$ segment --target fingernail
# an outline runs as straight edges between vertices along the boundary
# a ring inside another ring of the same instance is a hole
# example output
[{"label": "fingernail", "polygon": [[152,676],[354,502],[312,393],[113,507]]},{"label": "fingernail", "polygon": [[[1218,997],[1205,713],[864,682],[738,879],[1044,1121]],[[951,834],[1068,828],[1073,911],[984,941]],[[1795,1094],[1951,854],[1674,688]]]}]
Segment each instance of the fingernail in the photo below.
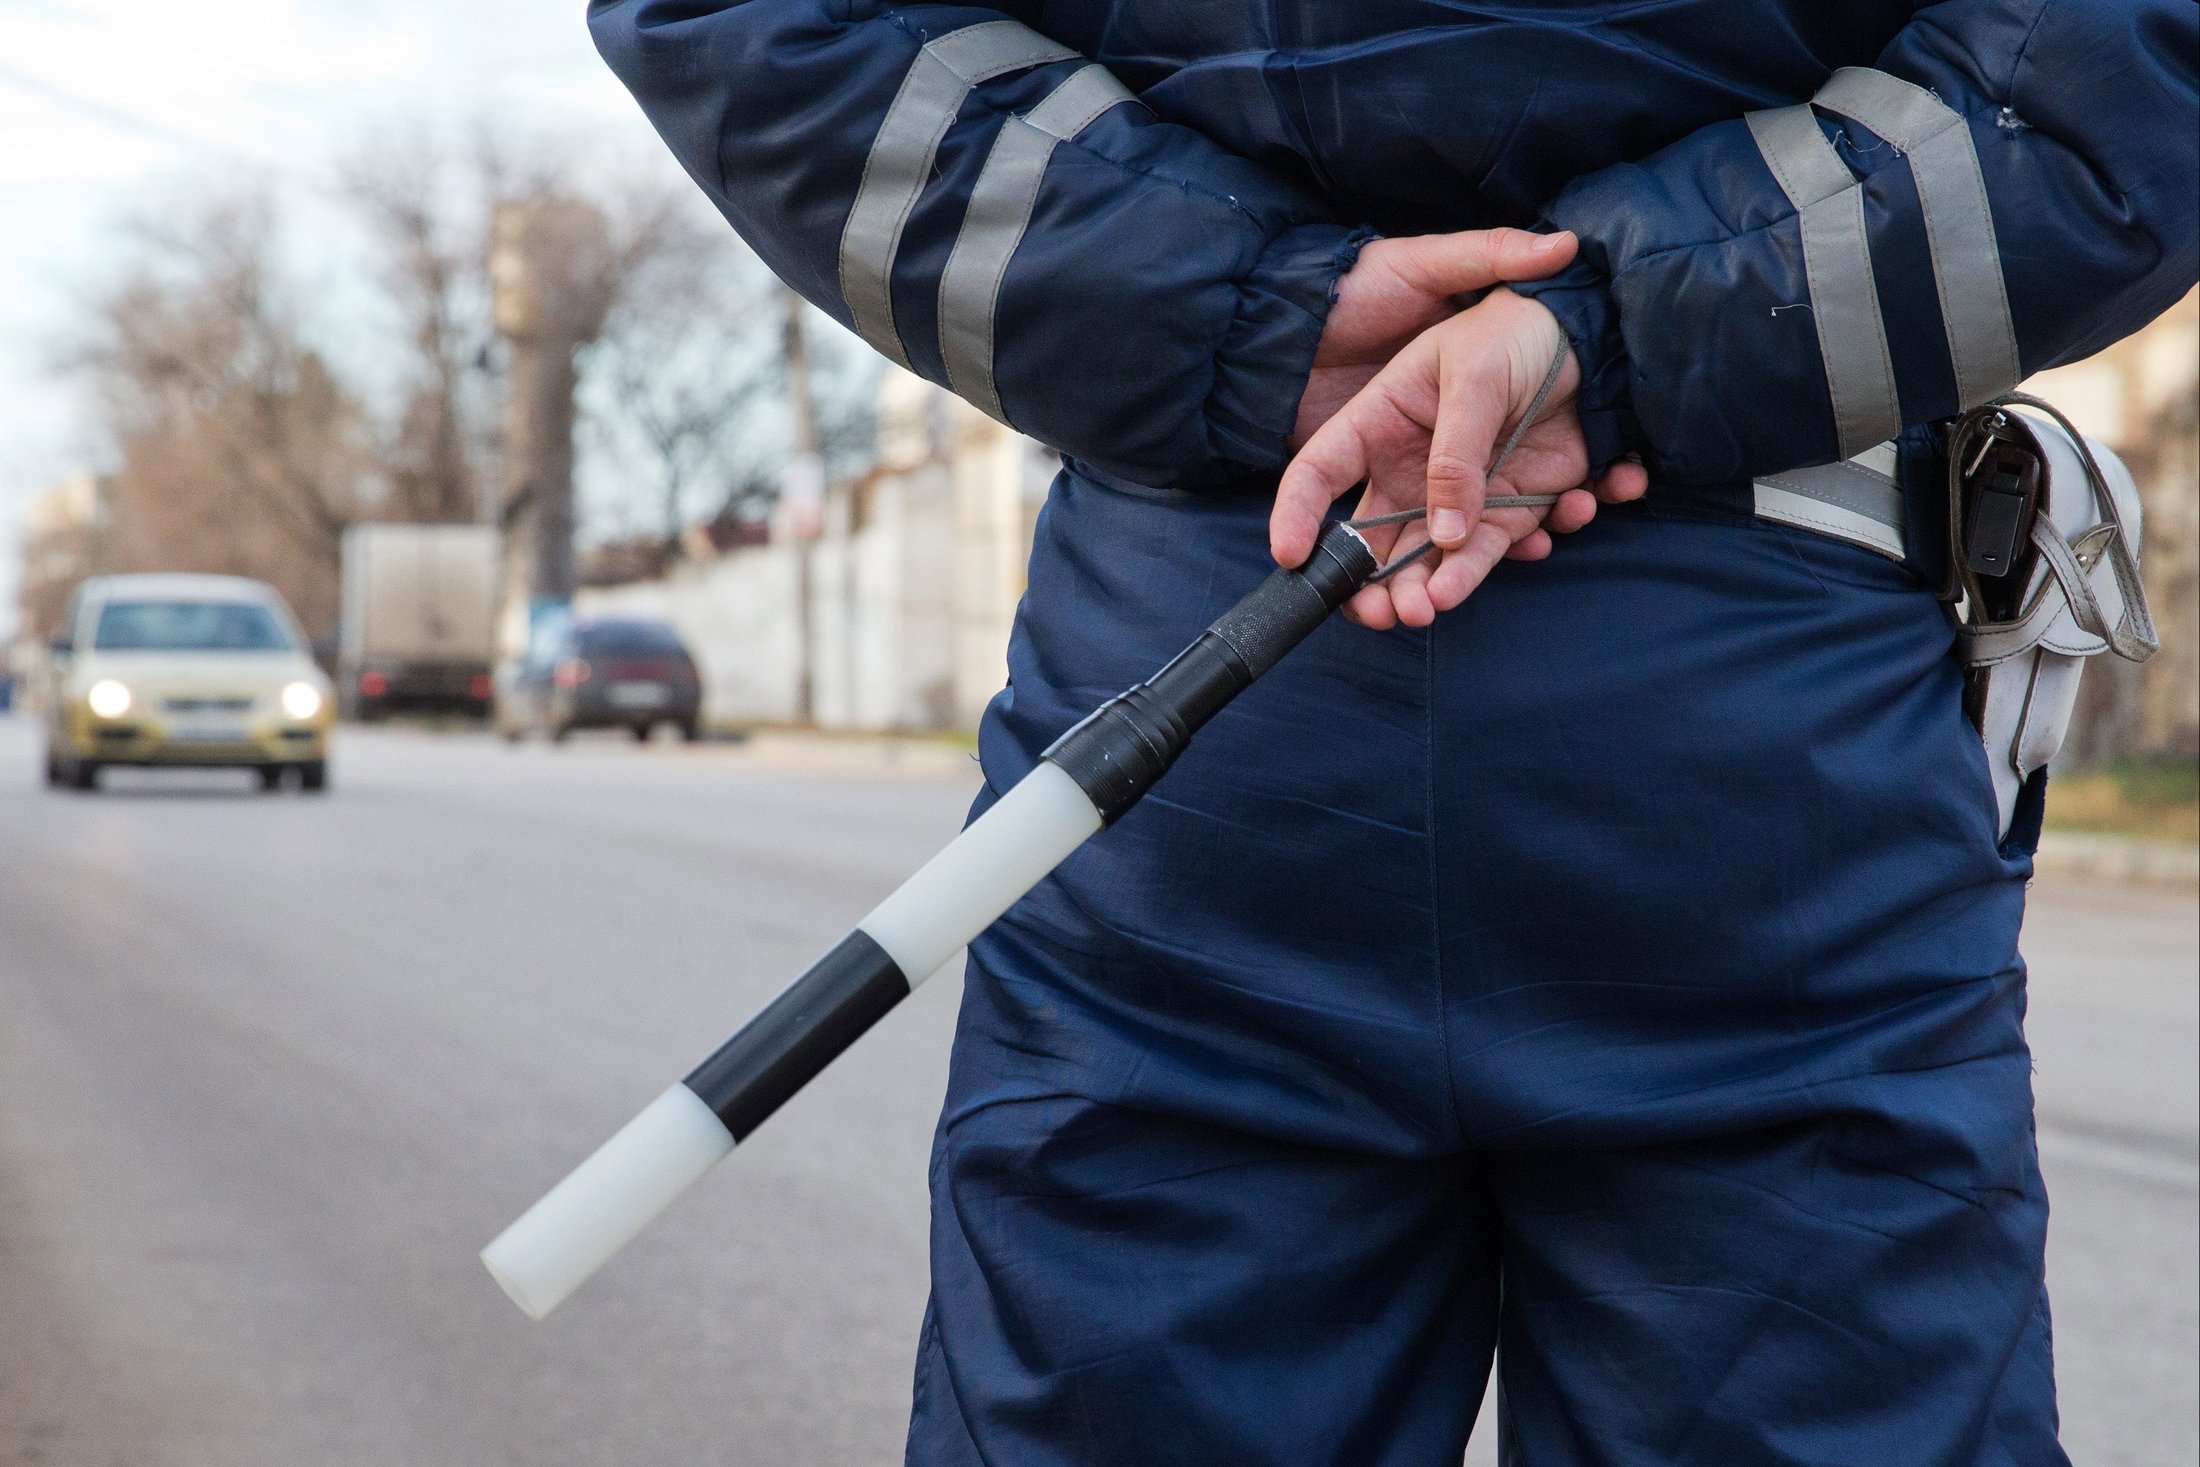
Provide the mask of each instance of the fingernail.
[{"label": "fingernail", "polygon": [[1465,537],[1467,530],[1466,518],[1460,510],[1449,508],[1440,508],[1432,511],[1428,521],[1431,538],[1440,546],[1448,547],[1456,544]]},{"label": "fingernail", "polygon": [[1565,234],[1542,234],[1537,237],[1532,248],[1539,252],[1545,253],[1552,252],[1562,247],[1566,240]]}]

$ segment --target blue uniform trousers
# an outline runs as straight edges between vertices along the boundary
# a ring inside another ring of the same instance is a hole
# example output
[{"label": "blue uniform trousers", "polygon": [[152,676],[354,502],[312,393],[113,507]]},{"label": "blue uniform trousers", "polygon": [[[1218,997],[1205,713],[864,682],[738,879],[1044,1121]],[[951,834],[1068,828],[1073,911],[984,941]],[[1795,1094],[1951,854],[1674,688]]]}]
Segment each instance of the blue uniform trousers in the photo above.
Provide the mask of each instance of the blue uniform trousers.
[{"label": "blue uniform trousers", "polygon": [[[1743,497],[1656,491],[1644,505],[1608,510],[1543,564],[1509,565],[1433,629],[1375,634],[1335,619],[1207,728],[1155,792],[974,943],[933,1171],[933,1295],[922,1332],[908,1460],[915,1467],[1456,1467],[1495,1355],[1507,1467],[2059,1467],[2043,1271],[2046,1204],[2034,1152],[2018,934],[2039,790],[2001,846],[1982,746],[1963,719],[1949,622],[1921,578],[1871,552],[1750,518]],[[991,791],[1007,788],[1063,728],[1167,658],[1265,573],[1265,499],[1156,496],[1073,469],[1059,478],[1041,521],[1006,690],[985,718],[981,749]]]}]

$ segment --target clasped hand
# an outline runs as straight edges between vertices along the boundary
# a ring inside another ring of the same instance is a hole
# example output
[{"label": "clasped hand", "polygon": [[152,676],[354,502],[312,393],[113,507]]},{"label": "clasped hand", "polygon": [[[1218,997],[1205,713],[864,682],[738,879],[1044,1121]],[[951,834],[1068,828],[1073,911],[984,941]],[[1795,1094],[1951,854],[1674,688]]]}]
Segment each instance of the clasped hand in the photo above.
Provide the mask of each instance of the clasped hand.
[{"label": "clasped hand", "polygon": [[[1365,481],[1356,517],[1427,507],[1426,533],[1439,549],[1348,603],[1347,615],[1371,628],[1424,625],[1464,601],[1500,559],[1539,560],[1551,552],[1553,534],[1575,531],[1591,521],[1599,504],[1635,499],[1647,489],[1647,472],[1632,460],[1619,461],[1593,483],[1575,406],[1581,371],[1554,316],[1538,302],[1503,289],[1504,282],[1542,278],[1571,262],[1575,237],[1501,229],[1375,241],[1341,280],[1302,402],[1294,442],[1298,450],[1281,481],[1271,519],[1271,551],[1281,565],[1304,563],[1331,502]],[[1566,357],[1552,390],[1501,466],[1491,473],[1492,458],[1534,401],[1562,350]],[[1379,557],[1417,542],[1423,531],[1409,525],[1368,532]],[[1560,495],[1547,508],[1482,510],[1486,495]]]}]

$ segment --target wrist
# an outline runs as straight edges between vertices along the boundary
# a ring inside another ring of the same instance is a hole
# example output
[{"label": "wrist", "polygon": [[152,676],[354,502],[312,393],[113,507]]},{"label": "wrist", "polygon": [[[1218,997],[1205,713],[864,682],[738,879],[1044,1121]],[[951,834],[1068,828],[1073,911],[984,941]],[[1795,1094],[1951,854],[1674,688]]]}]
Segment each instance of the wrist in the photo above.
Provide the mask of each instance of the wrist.
[{"label": "wrist", "polygon": [[1206,414],[1215,440],[1232,462],[1272,471],[1288,461],[1295,427],[1342,277],[1351,270],[1372,231],[1329,225],[1308,225],[1290,229],[1269,242],[1253,272],[1241,284],[1240,309],[1216,350],[1214,382]]},{"label": "wrist", "polygon": [[1500,285],[1492,290],[1482,304],[1495,309],[1508,327],[1547,345],[1546,360],[1562,346],[1571,349],[1572,342],[1558,316],[1538,297],[1518,293],[1509,285]]},{"label": "wrist", "polygon": [[1582,380],[1580,361],[1571,340],[1558,316],[1536,297],[1517,294],[1507,286],[1499,286],[1477,309],[1492,310],[1507,340],[1513,380],[1531,390],[1541,387],[1551,373],[1552,363],[1564,353],[1564,364],[1559,372],[1554,391],[1555,401],[1573,397]]},{"label": "wrist", "polygon": [[1608,275],[1584,254],[1565,269],[1545,279],[1522,285],[1526,295],[1553,312],[1571,342],[1582,375],[1576,406],[1593,472],[1600,472],[1625,454],[1646,448],[1646,441],[1634,414],[1630,381],[1633,370]]}]

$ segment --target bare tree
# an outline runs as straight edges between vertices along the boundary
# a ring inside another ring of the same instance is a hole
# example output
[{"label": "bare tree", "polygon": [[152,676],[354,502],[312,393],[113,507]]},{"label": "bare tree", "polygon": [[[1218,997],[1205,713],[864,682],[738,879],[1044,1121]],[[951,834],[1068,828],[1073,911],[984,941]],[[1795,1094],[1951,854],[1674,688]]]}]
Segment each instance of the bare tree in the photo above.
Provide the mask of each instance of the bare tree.
[{"label": "bare tree", "polygon": [[244,191],[183,211],[140,220],[131,227],[135,255],[119,284],[95,298],[74,359],[90,382],[93,411],[114,460],[107,555],[113,569],[181,569],[253,574],[281,587],[316,636],[333,628],[340,537],[367,501],[372,464],[362,407],[306,337],[275,260],[274,209],[264,193]]},{"label": "bare tree", "polygon": [[[129,223],[126,267],[88,297],[69,353],[112,466],[102,556],[115,566],[236,570],[277,582],[318,635],[333,625],[341,534],[356,520],[491,521],[525,536],[554,583],[572,513],[530,504],[537,482],[571,483],[575,408],[584,405],[600,463],[639,470],[596,475],[597,498],[661,532],[661,565],[689,521],[759,519],[778,493],[788,442],[776,283],[715,216],[670,181],[590,187],[509,140],[464,147],[415,140],[358,152],[335,170],[335,197],[358,227],[388,311],[387,327],[350,335],[334,359],[279,266],[277,205],[265,188],[243,187]],[[859,346],[826,330],[816,339],[818,436],[829,473],[850,472],[869,452],[872,370]],[[498,220],[521,248],[535,320],[499,323],[493,249]],[[356,384],[395,362],[395,391],[369,397]],[[373,369],[348,378],[340,363]]]},{"label": "bare tree", "polygon": [[338,168],[340,191],[365,226],[379,264],[383,286],[401,324],[406,355],[401,403],[381,434],[387,517],[411,522],[458,522],[482,518],[493,436],[494,344],[486,285],[489,203],[485,186],[497,171],[490,167],[458,168],[448,152],[418,140],[360,154]]},{"label": "bare tree", "polygon": [[[584,362],[594,427],[607,457],[623,466],[646,464],[647,491],[614,485],[651,504],[626,522],[652,526],[660,537],[660,563],[674,555],[683,528],[692,522],[762,520],[783,486],[785,460],[792,449],[781,286],[717,219],[683,216],[663,230],[657,249],[638,261],[602,336]],[[816,445],[830,475],[850,473],[867,461],[872,447],[875,365],[851,338],[811,331]]]},{"label": "bare tree", "polygon": [[705,511],[718,509],[734,467],[736,439],[750,410],[777,387],[761,329],[770,303],[760,265],[729,245],[729,237],[674,214],[666,220],[653,247],[638,259],[601,340],[588,356],[587,371],[597,388],[595,427],[614,452],[637,444],[651,456],[661,561],[670,558],[698,505],[694,501],[699,487],[713,496]]}]

